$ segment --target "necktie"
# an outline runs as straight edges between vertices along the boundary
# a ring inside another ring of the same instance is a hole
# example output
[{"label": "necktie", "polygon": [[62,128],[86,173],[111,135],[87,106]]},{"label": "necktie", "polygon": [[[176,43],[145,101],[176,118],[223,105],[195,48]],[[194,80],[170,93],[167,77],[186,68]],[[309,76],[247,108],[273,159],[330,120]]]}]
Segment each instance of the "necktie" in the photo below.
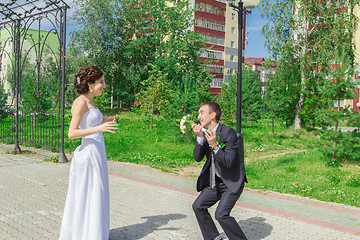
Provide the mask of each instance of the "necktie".
[{"label": "necktie", "polygon": [[211,152],[211,159],[210,174],[210,186],[211,188],[215,187],[215,169],[214,158],[214,154],[212,150]]}]

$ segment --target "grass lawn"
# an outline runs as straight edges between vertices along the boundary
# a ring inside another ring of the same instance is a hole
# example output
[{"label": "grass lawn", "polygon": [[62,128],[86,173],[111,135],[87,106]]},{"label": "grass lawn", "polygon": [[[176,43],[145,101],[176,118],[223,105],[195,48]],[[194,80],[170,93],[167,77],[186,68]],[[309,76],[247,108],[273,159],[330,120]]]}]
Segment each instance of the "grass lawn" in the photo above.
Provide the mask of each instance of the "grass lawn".
[{"label": "grass lawn", "polygon": [[[360,191],[360,167],[359,162],[343,162],[339,164],[328,159],[322,154],[322,143],[319,136],[314,133],[303,130],[295,132],[292,128],[288,128],[278,122],[275,127],[276,137],[272,138],[271,121],[265,119],[255,123],[244,123],[242,130],[244,137],[246,170],[249,182],[246,187],[254,189],[267,190],[299,195],[326,201],[336,202],[360,207],[360,200],[358,196]],[[107,155],[109,160],[147,165],[168,172],[176,173],[188,168],[201,168],[204,162],[198,163],[193,159],[192,152],[196,140],[195,136],[183,136],[180,131],[179,126],[180,119],[177,121],[160,118],[154,120],[154,128],[150,131],[150,124],[148,120],[130,111],[125,111],[118,113],[104,113],[104,115],[115,115],[120,128],[114,134],[104,133]],[[80,143],[80,139],[70,140],[66,137],[65,142],[66,152],[72,152]],[[70,120],[69,109],[65,120],[66,132]]]}]

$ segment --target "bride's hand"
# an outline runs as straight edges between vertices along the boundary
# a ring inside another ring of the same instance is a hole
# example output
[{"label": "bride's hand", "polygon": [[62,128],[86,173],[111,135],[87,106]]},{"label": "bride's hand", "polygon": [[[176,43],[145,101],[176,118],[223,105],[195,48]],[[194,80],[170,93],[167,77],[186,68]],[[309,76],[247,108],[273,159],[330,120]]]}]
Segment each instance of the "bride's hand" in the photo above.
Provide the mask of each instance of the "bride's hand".
[{"label": "bride's hand", "polygon": [[111,116],[107,117],[104,117],[103,122],[104,124],[106,122],[110,122],[115,121],[115,117]]},{"label": "bride's hand", "polygon": [[105,132],[116,133],[110,129],[117,129],[118,124],[115,121],[115,117],[112,121],[108,121],[104,123],[99,126],[99,131],[101,132]]}]

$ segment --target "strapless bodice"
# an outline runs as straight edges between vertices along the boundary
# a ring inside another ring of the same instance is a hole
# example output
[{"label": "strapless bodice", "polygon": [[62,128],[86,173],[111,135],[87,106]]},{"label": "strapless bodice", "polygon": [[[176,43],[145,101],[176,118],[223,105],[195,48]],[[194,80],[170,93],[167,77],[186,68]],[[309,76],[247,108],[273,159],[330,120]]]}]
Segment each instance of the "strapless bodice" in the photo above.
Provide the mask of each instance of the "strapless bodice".
[{"label": "strapless bodice", "polygon": [[[87,129],[93,127],[99,126],[102,122],[103,118],[103,116],[100,110],[96,108],[91,108],[84,114],[80,122],[79,127],[81,129]],[[102,132],[98,132],[93,134],[92,134],[82,138],[83,142],[86,139],[90,139],[103,140],[103,134]]]}]

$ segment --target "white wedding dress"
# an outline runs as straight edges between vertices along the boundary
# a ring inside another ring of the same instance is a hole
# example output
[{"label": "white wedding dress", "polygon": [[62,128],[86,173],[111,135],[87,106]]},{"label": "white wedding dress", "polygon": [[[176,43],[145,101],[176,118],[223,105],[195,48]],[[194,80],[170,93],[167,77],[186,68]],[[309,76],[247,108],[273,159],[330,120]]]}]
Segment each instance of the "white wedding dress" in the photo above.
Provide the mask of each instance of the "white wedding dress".
[{"label": "white wedding dress", "polygon": [[[82,144],[75,149],[70,168],[69,185],[62,221],[59,240],[108,240],[109,236],[109,224],[110,220],[109,211],[109,195],[108,172],[107,161],[103,136],[102,131],[82,138]],[[79,128],[84,129],[100,125],[104,117],[98,108],[92,108],[85,113],[80,122]]]}]

